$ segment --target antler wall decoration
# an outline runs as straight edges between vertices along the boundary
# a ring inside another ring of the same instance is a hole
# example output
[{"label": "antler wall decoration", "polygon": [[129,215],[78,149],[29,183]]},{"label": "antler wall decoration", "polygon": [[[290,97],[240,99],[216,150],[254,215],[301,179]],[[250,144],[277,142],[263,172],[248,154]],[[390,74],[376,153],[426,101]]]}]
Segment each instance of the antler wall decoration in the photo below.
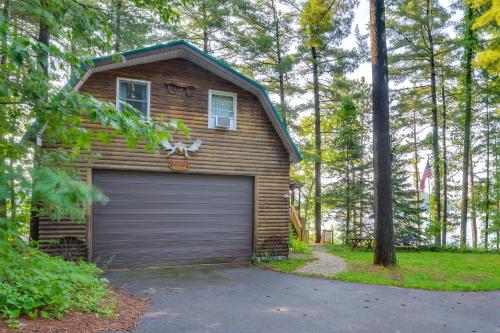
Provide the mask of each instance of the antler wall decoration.
[{"label": "antler wall decoration", "polygon": [[184,154],[188,159],[189,155],[188,153],[193,153],[197,151],[200,147],[202,143],[202,140],[200,139],[195,140],[191,145],[188,145],[181,142],[177,142],[172,144],[167,140],[166,139],[161,142],[162,147],[167,150],[169,151],[167,157],[176,153],[183,154]]},{"label": "antler wall decoration", "polygon": [[167,92],[171,95],[175,95],[177,90],[180,89],[180,90],[184,90],[187,97],[192,97],[195,89],[197,89],[193,86],[189,85],[179,85],[174,81],[167,81],[166,80],[165,85],[167,88]]}]

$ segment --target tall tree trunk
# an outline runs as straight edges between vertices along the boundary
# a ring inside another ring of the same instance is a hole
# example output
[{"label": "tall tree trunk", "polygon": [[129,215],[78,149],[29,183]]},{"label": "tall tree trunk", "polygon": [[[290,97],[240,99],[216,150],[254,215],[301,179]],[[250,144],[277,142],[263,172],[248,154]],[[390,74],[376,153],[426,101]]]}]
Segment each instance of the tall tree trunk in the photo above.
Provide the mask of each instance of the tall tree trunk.
[{"label": "tall tree trunk", "polygon": [[204,28],[203,31],[203,51],[206,53],[208,53],[209,35],[208,28]]},{"label": "tall tree trunk", "polygon": [[351,189],[350,168],[350,162],[348,161],[346,165],[347,166],[346,179],[347,190],[346,207],[347,208],[346,213],[346,218],[345,241],[346,245],[349,244],[349,238],[351,231],[350,225],[351,221]]},{"label": "tall tree trunk", "polygon": [[490,117],[489,110],[488,95],[486,98],[486,182],[485,195],[486,203],[485,222],[484,243],[485,249],[488,249],[489,226],[490,208],[490,185],[491,187],[490,178]]},{"label": "tall tree trunk", "polygon": [[276,54],[279,71],[278,75],[279,85],[280,105],[279,109],[285,126],[287,126],[287,110],[285,102],[284,81],[284,74],[281,68],[282,59],[281,36],[279,29],[280,22],[276,6],[275,5],[274,0],[272,0],[271,3],[273,14],[273,20],[275,31],[274,30],[275,35],[276,47]]},{"label": "tall tree trunk", "polygon": [[[2,40],[2,51],[0,57],[0,68],[2,72],[5,72],[4,68],[7,62],[7,58],[5,52],[7,49],[7,38],[5,35]],[[4,0],[3,12],[2,14],[5,20],[8,24],[9,20],[10,1],[8,0]],[[3,199],[0,199],[0,218],[5,218],[7,215],[7,200]],[[4,167],[7,162],[5,154],[2,153],[2,157],[1,162]],[[1,110],[4,112],[5,120],[7,120],[7,114],[6,110]]]},{"label": "tall tree trunk", "polygon": [[437,91],[436,86],[436,72],[434,44],[432,30],[432,22],[433,14],[431,10],[431,4],[430,0],[427,0],[426,14],[428,19],[427,24],[427,34],[429,45],[430,81],[431,87],[432,121],[432,140],[433,162],[433,187],[435,203],[434,207],[435,219],[434,223],[435,225],[434,234],[435,242],[435,246],[441,246],[441,235],[440,231],[441,227],[441,200],[440,193],[441,193],[440,184],[441,180],[440,171],[439,136],[438,129]]},{"label": "tall tree trunk", "polygon": [[477,236],[478,230],[477,226],[476,203],[474,185],[474,173],[473,169],[474,169],[472,158],[472,153],[470,156],[469,168],[470,166],[470,196],[471,218],[471,226],[472,240],[473,248],[477,250],[478,234]]},{"label": "tall tree trunk", "polygon": [[286,105],[284,89],[284,75],[281,71],[279,74],[279,84],[280,104],[280,114],[286,127],[288,125],[287,109]]},{"label": "tall tree trunk", "polygon": [[315,162],[315,201],[314,205],[315,211],[315,221],[316,239],[316,243],[321,243],[321,225],[322,221],[321,210],[321,195],[322,191],[321,186],[321,170],[322,166],[321,157],[321,117],[320,110],[319,87],[318,60],[317,51],[315,47],[311,47],[313,74],[314,105],[315,125],[315,151],[316,155]]},{"label": "tall tree trunk", "polygon": [[[500,178],[496,176],[495,179],[495,196],[496,206],[495,215],[495,219],[498,223],[499,219],[500,209],[500,197],[499,199],[500,191],[500,187],[498,183],[498,178]],[[495,161],[495,175],[499,175],[498,165],[499,167],[498,158],[498,151],[497,147],[498,141],[497,143],[498,137],[498,132],[496,124],[494,124],[495,142],[493,149]],[[497,225],[496,238],[496,250],[499,251],[500,249],[500,225]]]},{"label": "tall tree trunk", "polygon": [[359,208],[359,227],[358,232],[360,237],[363,237],[363,228],[364,230],[363,222],[364,206],[363,197],[364,199],[363,190],[363,185],[364,180],[363,175],[363,170],[360,170],[360,185],[359,189],[360,193]]},{"label": "tall tree trunk", "polygon": [[[50,35],[50,30],[48,25],[41,17],[39,25],[39,31],[38,42],[46,45],[47,49],[49,47]],[[41,70],[45,76],[45,80],[48,81],[48,52],[44,49],[39,49],[37,56],[37,60]],[[49,5],[47,0],[41,0],[42,7],[47,8]]]},{"label": "tall tree trunk", "polygon": [[473,17],[473,12],[471,7],[466,2],[466,16],[465,20],[466,24],[465,29],[465,70],[464,93],[465,99],[464,122],[464,138],[462,168],[462,195],[460,239],[460,243],[461,247],[466,247],[468,196],[468,176],[470,155],[471,135],[472,109],[472,81],[473,37],[471,28]]},{"label": "tall tree trunk", "polygon": [[207,15],[207,10],[205,1],[200,5],[202,6],[201,8],[203,15],[202,19],[203,19],[204,24],[203,25],[203,51],[206,53],[210,52],[209,51],[209,29],[207,24],[208,20]]},{"label": "tall tree trunk", "polygon": [[[48,85],[49,77],[49,56],[47,50],[50,45],[50,29],[47,23],[42,16],[39,23],[39,29],[38,42],[44,44],[45,44],[46,48],[40,48],[37,55],[37,61],[40,71],[44,74],[46,82]],[[30,227],[30,239],[37,241],[39,238],[39,221],[37,209],[39,204],[33,200],[31,204]],[[33,160],[33,167],[36,169],[38,165],[38,155],[35,149]],[[46,9],[49,7],[48,0],[41,0],[40,2],[42,7]],[[46,93],[48,96],[48,90]]]},{"label": "tall tree trunk", "polygon": [[373,119],[373,140],[374,180],[374,201],[375,235],[374,265],[390,266],[395,265],[396,261],[392,212],[391,158],[389,118],[388,77],[385,23],[385,9],[384,0],[370,0],[370,28],[372,72],[373,84],[372,97]]},{"label": "tall tree trunk", "polygon": [[[360,168],[360,184],[359,189],[360,193],[359,208],[359,236],[363,238],[364,224],[364,212],[365,204],[364,206],[365,201],[364,184],[364,177],[365,173],[363,169]],[[365,114],[363,111],[361,114],[361,131],[362,135],[361,137],[363,141],[363,134],[365,133],[365,129],[369,126],[366,123]],[[360,156],[365,156],[364,145],[361,145],[360,152]],[[361,159],[361,165],[363,162]]]},{"label": "tall tree trunk", "polygon": [[448,191],[447,176],[448,172],[447,153],[447,146],[446,133],[447,119],[446,101],[444,81],[444,75],[442,75],[441,82],[441,88],[442,110],[442,136],[443,158],[443,204],[442,227],[442,241],[441,239],[442,246],[446,246],[447,242],[448,212]]},{"label": "tall tree trunk", "polygon": [[122,34],[122,22],[121,22],[123,6],[123,0],[116,0],[116,19],[115,34],[116,34],[115,38],[114,51],[118,54],[121,50],[122,44],[121,46]]},{"label": "tall tree trunk", "polygon": [[417,136],[417,126],[416,111],[417,110],[413,109],[413,121],[412,126],[414,159],[413,168],[414,166],[414,172],[415,194],[415,205],[417,221],[417,233],[418,231],[417,240],[417,246],[419,248],[422,237],[421,225],[420,204],[420,186],[418,165],[419,157],[418,153]]},{"label": "tall tree trunk", "polygon": [[[5,35],[2,41],[2,51],[0,57],[0,64],[5,66],[7,58],[5,53],[4,53],[7,49],[7,38]],[[4,19],[7,23],[9,22],[10,10],[10,0],[4,0],[3,12],[2,14],[4,18]]]},{"label": "tall tree trunk", "polygon": [[[13,223],[15,223],[17,215],[17,199],[15,181],[14,168],[15,170],[14,160],[13,156],[9,160],[10,179],[9,183],[10,197],[10,218]],[[11,144],[13,145],[14,144],[13,140],[11,140]]]},{"label": "tall tree trunk", "polygon": [[356,209],[356,203],[355,198],[357,198],[356,192],[356,187],[355,169],[353,164],[351,161],[351,177],[352,181],[351,186],[351,199],[350,199],[352,210],[351,220],[352,222],[352,234],[355,238],[358,234],[357,233],[357,225],[356,216],[357,218]]}]

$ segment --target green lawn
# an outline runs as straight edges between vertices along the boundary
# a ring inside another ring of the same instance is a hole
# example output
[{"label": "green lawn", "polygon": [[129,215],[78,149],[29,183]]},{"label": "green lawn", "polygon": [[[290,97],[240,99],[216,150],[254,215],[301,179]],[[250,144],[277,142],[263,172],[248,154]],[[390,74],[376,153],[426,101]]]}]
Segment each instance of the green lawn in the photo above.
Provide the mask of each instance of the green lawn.
[{"label": "green lawn", "polygon": [[345,248],[332,246],[328,251],[345,259],[349,267],[349,271],[335,275],[331,278],[347,281],[407,287],[437,290],[473,291],[488,290],[500,290],[500,254],[488,253],[469,253],[435,252],[426,251],[416,252],[402,251],[397,253],[397,267],[393,268],[376,267],[372,265],[373,253],[365,251],[353,251]]},{"label": "green lawn", "polygon": [[316,259],[305,259],[293,258],[289,258],[286,260],[274,260],[267,262],[263,262],[259,264],[260,266],[282,272],[292,272],[294,271],[308,262],[315,260]]}]

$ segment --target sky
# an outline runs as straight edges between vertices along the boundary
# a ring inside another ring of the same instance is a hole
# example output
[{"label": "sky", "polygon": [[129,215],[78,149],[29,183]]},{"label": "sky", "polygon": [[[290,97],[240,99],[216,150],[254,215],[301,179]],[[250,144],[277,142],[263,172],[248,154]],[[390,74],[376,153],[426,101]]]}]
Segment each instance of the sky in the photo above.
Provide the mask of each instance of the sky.
[{"label": "sky", "polygon": [[[368,0],[361,0],[357,10],[355,10],[355,17],[353,27],[357,25],[363,35],[364,34],[368,33],[369,15],[369,4]],[[354,78],[361,79],[363,76],[367,83],[372,83],[371,68],[371,64],[368,62],[366,62],[361,64],[357,70],[347,76],[350,78]],[[352,45],[356,43],[353,33],[343,42],[344,46]]]}]

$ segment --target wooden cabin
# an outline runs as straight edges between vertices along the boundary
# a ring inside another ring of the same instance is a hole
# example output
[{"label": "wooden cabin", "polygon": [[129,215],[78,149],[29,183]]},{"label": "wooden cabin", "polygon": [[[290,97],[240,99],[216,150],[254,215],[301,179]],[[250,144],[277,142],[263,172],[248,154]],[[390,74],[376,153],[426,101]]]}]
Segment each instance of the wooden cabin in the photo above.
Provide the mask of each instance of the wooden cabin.
[{"label": "wooden cabin", "polygon": [[177,41],[123,53],[122,61],[114,62],[111,57],[97,58],[80,79],[74,83],[74,89],[114,103],[120,108],[123,103],[131,104],[153,121],[161,119],[180,119],[190,130],[190,138],[177,133],[158,155],[139,148],[127,148],[124,138],[114,137],[109,144],[94,142],[93,149],[100,157],[91,164],[83,163],[78,165],[83,179],[101,189],[110,201],[106,204],[96,203],[89,207],[85,223],[69,221],[51,221],[40,216],[39,237],[41,243],[52,240],[75,240],[82,245],[82,256],[110,268],[148,267],[170,265],[249,261],[252,256],[288,256],[289,212],[289,164],[300,160],[301,156],[263,87],[230,67],[184,41]]}]

